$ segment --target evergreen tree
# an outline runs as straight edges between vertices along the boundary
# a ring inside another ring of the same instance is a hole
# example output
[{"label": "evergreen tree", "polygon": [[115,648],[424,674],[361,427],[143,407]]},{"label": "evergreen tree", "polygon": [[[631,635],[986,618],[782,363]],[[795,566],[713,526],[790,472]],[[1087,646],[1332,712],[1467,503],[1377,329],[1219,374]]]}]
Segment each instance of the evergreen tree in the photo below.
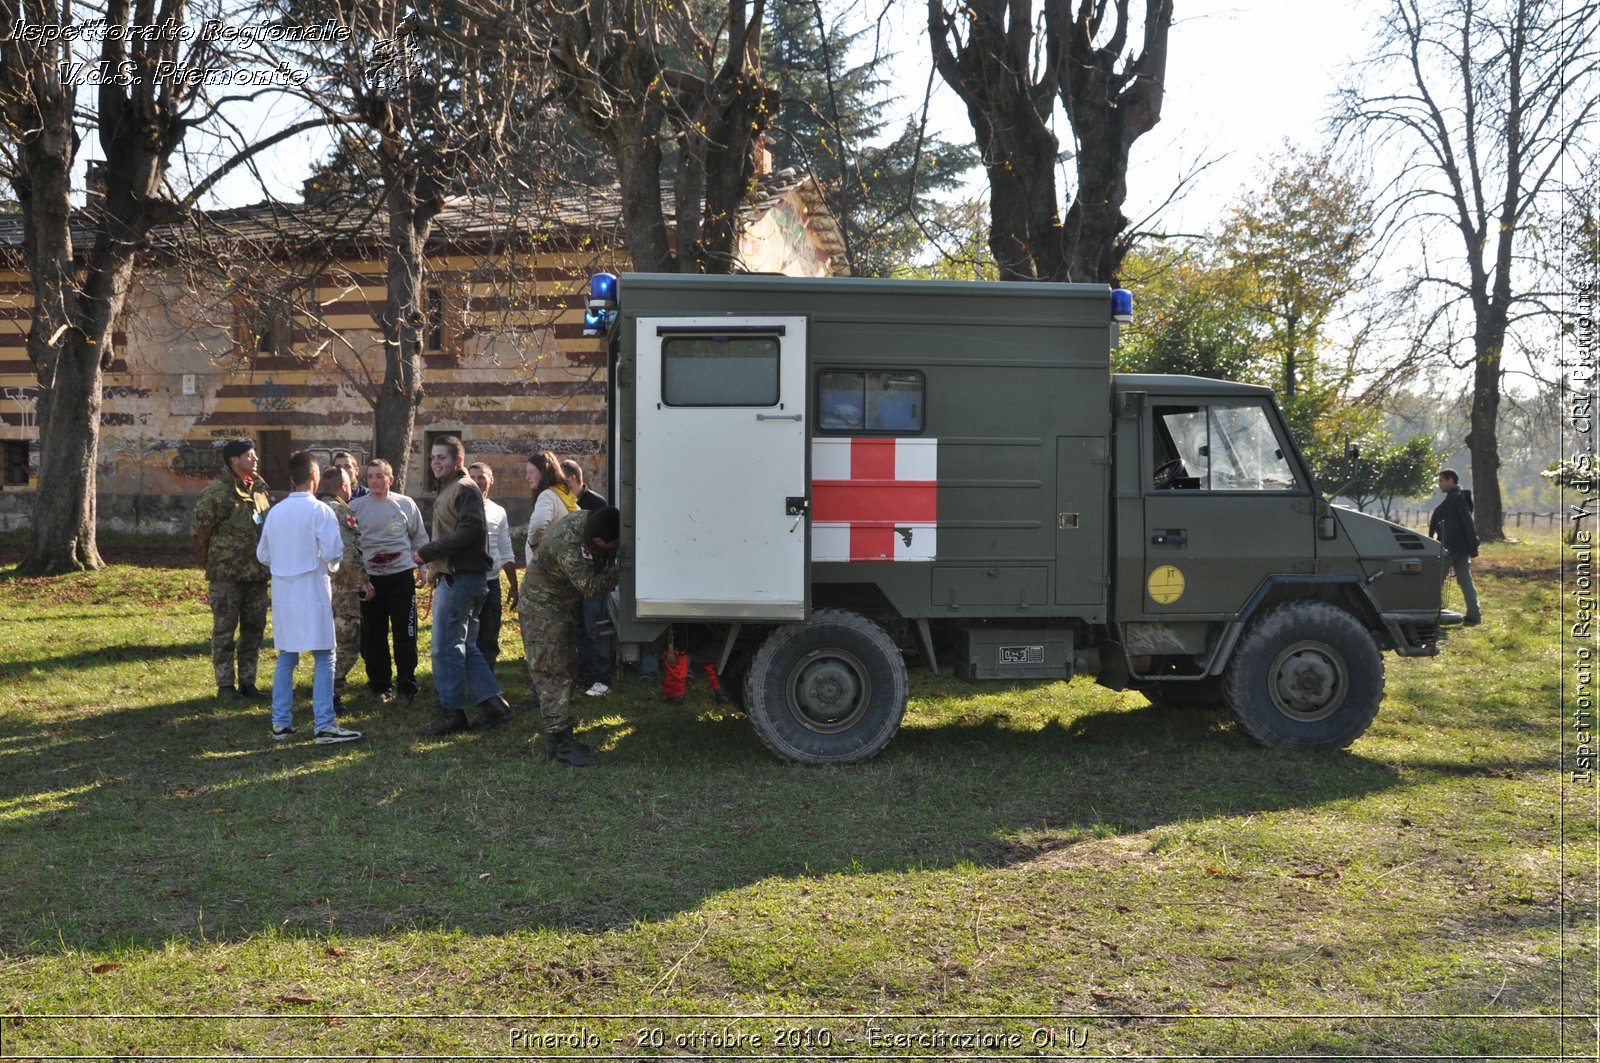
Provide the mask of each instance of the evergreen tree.
[{"label": "evergreen tree", "polygon": [[882,71],[883,55],[853,66],[849,61],[864,31],[848,32],[827,18],[819,0],[772,0],[769,13],[768,62],[781,98],[768,140],[776,170],[789,166],[815,175],[828,206],[840,222],[849,272],[861,276],[903,275],[925,243],[920,221],[933,209],[932,193],[952,189],[977,160],[972,149],[930,136],[912,120],[888,141],[881,141],[886,115],[894,101]]}]

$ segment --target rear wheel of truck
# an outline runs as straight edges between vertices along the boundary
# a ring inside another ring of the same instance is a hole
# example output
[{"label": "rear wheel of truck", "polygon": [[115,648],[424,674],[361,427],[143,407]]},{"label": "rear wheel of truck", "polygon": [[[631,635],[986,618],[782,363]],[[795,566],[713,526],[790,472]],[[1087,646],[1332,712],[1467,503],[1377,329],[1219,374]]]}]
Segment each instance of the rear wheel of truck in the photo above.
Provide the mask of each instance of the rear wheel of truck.
[{"label": "rear wheel of truck", "polygon": [[907,697],[906,669],[897,646],[880,627],[854,612],[819,609],[808,623],[780,627],[767,637],[751,661],[745,683],[744,708],[762,742],[782,760],[806,764],[846,764],[868,759],[883,749],[897,731],[904,714]]},{"label": "rear wheel of truck", "polygon": [[1297,749],[1343,749],[1362,735],[1375,717],[1384,692],[1384,664],[1379,649],[1367,629],[1351,613],[1325,602],[1306,601],[1284,604],[1259,617],[1244,634],[1223,676],[1223,697],[1242,731],[1264,746]]}]

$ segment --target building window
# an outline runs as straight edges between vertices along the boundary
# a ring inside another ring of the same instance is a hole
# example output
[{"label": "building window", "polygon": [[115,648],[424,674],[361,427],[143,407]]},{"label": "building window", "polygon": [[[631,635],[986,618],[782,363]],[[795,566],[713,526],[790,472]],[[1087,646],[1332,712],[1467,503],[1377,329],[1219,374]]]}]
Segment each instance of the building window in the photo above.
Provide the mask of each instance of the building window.
[{"label": "building window", "polygon": [[426,321],[424,341],[424,349],[433,352],[444,350],[445,326],[444,294],[440,288],[430,287],[425,291],[425,303]]},{"label": "building window", "polygon": [[289,329],[286,315],[282,313],[274,313],[267,317],[258,336],[257,352],[265,354],[276,354],[286,352],[289,346]]},{"label": "building window", "polygon": [[922,431],[925,420],[925,380],[921,372],[857,371],[828,370],[818,374],[818,429],[824,431],[857,432],[915,433]]},{"label": "building window", "polygon": [[662,401],[669,406],[699,407],[771,407],[779,402],[779,340],[773,336],[722,336],[669,337],[662,344],[663,370]]},{"label": "building window", "polygon": [[29,481],[29,443],[25,441],[5,441],[4,446],[4,484],[8,486],[26,486]]}]

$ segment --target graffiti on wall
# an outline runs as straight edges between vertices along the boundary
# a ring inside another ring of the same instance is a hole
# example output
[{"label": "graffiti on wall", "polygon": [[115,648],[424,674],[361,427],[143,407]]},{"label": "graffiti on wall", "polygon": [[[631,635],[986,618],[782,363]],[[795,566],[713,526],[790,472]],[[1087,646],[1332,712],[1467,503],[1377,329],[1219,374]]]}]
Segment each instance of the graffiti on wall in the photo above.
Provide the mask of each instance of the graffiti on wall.
[{"label": "graffiti on wall", "polygon": [[257,411],[262,414],[286,411],[292,409],[294,404],[287,386],[276,383],[269,377],[256,388],[256,392],[250,401]]},{"label": "graffiti on wall", "polygon": [[37,403],[41,393],[41,388],[29,386],[16,386],[0,389],[0,397],[15,403],[21,415],[21,427],[25,429],[37,429]]}]

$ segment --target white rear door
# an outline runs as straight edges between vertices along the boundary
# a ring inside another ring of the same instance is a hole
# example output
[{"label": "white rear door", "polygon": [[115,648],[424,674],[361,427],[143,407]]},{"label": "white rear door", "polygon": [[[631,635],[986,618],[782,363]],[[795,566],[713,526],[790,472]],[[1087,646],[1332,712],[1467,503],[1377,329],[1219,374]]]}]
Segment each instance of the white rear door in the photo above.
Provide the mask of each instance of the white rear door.
[{"label": "white rear door", "polygon": [[807,524],[804,512],[791,512],[791,501],[807,495],[806,319],[801,317],[639,318],[637,337],[637,423],[635,439],[636,603],[639,618],[798,620],[806,617]]}]

